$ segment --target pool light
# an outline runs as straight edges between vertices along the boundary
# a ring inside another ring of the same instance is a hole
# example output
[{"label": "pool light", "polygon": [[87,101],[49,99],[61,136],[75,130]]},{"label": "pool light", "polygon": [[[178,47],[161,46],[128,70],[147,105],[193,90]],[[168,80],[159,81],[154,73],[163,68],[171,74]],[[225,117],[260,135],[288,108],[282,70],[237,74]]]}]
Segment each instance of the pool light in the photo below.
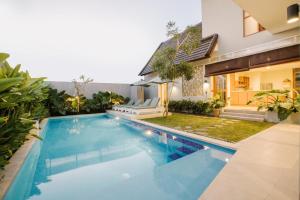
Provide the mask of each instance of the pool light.
[{"label": "pool light", "polygon": [[117,116],[117,117],[114,118],[117,120],[121,119]]},{"label": "pool light", "polygon": [[147,136],[151,136],[152,135],[152,131],[151,130],[147,130],[146,132],[145,130],[145,133]]},{"label": "pool light", "polygon": [[210,148],[208,146],[204,146],[204,150],[208,150]]},{"label": "pool light", "polygon": [[229,158],[225,158],[225,162],[229,163],[227,162],[229,162]]}]

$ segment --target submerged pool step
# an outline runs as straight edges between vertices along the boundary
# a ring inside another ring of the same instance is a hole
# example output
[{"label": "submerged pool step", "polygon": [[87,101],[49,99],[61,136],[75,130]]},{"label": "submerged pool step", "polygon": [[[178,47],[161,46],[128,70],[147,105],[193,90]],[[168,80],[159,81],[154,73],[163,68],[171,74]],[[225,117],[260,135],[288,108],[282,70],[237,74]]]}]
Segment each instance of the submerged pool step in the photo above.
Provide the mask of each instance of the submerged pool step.
[{"label": "submerged pool step", "polygon": [[184,146],[178,148],[175,150],[179,151],[179,152],[184,154],[187,155],[195,152],[197,150],[193,150]]},{"label": "submerged pool step", "polygon": [[168,156],[169,161],[177,160],[178,159],[184,156],[177,153],[174,153]]}]

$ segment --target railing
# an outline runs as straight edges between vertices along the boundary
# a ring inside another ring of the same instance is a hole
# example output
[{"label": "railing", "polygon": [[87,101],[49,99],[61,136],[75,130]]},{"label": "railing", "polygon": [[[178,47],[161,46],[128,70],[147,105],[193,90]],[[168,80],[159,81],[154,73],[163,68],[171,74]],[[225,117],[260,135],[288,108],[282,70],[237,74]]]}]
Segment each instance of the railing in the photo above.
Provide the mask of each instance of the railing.
[{"label": "railing", "polygon": [[223,54],[212,57],[208,59],[208,63],[213,63],[231,59],[236,58],[242,57],[253,54],[268,51],[284,47],[291,46],[296,44],[300,44],[300,34],[298,35],[296,35],[280,39],[249,47],[241,50]]}]

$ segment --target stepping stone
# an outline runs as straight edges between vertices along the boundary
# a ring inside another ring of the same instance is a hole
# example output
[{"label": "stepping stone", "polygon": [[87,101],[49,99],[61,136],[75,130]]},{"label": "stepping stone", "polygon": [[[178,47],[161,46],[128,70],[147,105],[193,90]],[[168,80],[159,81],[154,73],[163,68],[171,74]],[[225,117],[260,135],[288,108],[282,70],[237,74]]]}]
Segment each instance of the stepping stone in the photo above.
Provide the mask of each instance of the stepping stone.
[{"label": "stepping stone", "polygon": [[207,128],[202,128],[204,129],[197,129],[196,131],[204,132],[208,130]]},{"label": "stepping stone", "polygon": [[227,121],[224,123],[232,124],[236,122],[233,121]]},{"label": "stepping stone", "polygon": [[175,127],[173,128],[175,129],[183,129],[179,126]]},{"label": "stepping stone", "polygon": [[217,124],[213,126],[217,127],[223,127],[223,125],[219,124]]},{"label": "stepping stone", "polygon": [[211,126],[206,128],[210,129],[215,128],[217,127]]},{"label": "stepping stone", "polygon": [[185,126],[185,129],[191,129],[193,127],[189,126]]}]

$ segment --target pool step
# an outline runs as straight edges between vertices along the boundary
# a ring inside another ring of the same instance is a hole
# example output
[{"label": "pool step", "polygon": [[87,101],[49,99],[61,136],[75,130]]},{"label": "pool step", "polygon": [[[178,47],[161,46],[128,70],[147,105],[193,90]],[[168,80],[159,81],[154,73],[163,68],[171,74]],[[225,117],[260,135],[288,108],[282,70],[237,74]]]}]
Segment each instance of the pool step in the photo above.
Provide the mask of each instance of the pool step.
[{"label": "pool step", "polygon": [[221,113],[220,117],[236,119],[243,120],[253,121],[257,121],[261,122],[264,121],[265,112],[251,110],[243,109],[223,109],[225,110]]},{"label": "pool step", "polygon": [[174,153],[168,156],[169,161],[171,161],[176,160],[182,157],[183,157],[183,155],[176,153]]},{"label": "pool step", "polygon": [[193,149],[183,146],[182,147],[176,148],[175,153],[172,154],[168,156],[169,161],[177,160],[178,159],[185,156],[195,152],[199,149]]}]

